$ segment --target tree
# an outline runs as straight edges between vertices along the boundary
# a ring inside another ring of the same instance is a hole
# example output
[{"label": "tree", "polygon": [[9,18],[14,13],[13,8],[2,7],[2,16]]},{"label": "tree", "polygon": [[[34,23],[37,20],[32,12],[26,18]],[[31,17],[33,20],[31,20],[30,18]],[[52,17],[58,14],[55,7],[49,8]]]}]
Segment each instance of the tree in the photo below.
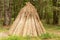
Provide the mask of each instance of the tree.
[{"label": "tree", "polygon": [[14,19],[14,21],[20,9],[22,8],[23,4],[23,0],[13,0],[13,14],[12,15]]},{"label": "tree", "polygon": [[39,12],[40,10],[39,16],[40,14],[40,19],[44,19],[44,13],[43,12],[44,6],[43,2],[45,1],[41,0],[38,0],[39,4]]},{"label": "tree", "polygon": [[[58,15],[60,14],[56,12],[58,12],[58,11],[54,9],[53,12],[53,24],[58,24],[59,20],[58,22],[59,18]],[[57,7],[57,0],[53,0],[52,3],[53,1],[53,6]]]},{"label": "tree", "polygon": [[0,0],[0,19],[2,19],[3,9],[3,0]]},{"label": "tree", "polygon": [[4,20],[3,25],[6,26],[10,25],[11,19],[11,0],[4,0]]},{"label": "tree", "polygon": [[47,25],[48,24],[52,23],[50,22],[52,18],[52,10],[51,12],[52,8],[51,6],[52,6],[51,2],[52,4],[51,0],[46,0],[45,11],[45,16]]}]

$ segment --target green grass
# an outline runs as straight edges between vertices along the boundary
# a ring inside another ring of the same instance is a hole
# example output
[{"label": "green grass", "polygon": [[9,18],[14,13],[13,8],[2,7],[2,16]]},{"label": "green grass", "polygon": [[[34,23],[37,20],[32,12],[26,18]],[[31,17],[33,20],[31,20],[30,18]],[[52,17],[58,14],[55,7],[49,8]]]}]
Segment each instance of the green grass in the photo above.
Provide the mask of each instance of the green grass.
[{"label": "green grass", "polygon": [[1,40],[43,40],[48,39],[46,40],[53,39],[58,39],[56,38],[60,39],[60,36],[59,36],[52,34],[47,33],[45,34],[40,35],[42,36],[37,37],[33,37],[25,36],[27,37],[17,36],[10,36],[3,38],[0,39]]},{"label": "green grass", "polygon": [[0,40],[41,40],[37,37],[32,37],[26,36],[28,37],[16,36],[10,36],[6,38],[1,38]]},{"label": "green grass", "polygon": [[44,34],[43,33],[40,37],[43,39],[51,39],[52,37],[52,35],[48,33]]},{"label": "green grass", "polygon": [[[26,36],[28,37],[16,36],[10,36],[6,38],[2,38],[1,40],[41,40],[45,39],[56,40],[60,40],[60,34],[56,35],[58,34],[54,34],[58,32],[60,33],[60,26],[58,25],[46,24],[43,20],[42,22],[45,28],[48,33],[47,34],[43,34],[39,37],[32,37]],[[7,31],[7,29],[2,26],[2,22],[0,22],[0,32],[5,31]],[[51,34],[51,32],[52,32],[52,33]]]}]

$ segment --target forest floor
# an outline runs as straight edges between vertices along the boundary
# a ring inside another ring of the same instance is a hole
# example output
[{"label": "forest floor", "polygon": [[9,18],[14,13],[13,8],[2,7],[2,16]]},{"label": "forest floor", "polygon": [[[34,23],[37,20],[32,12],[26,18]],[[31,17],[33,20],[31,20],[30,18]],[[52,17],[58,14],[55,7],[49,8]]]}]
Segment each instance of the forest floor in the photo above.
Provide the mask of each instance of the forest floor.
[{"label": "forest floor", "polygon": [[60,23],[59,25],[47,24],[44,22],[43,23],[45,28],[47,32],[55,36],[53,37],[55,38],[49,39],[52,40],[60,40]]},{"label": "forest floor", "polygon": [[[43,24],[47,32],[53,35],[54,35],[54,37],[50,39],[46,39],[49,40],[60,40],[60,25],[57,25],[47,24],[43,22]],[[8,31],[8,28],[4,28],[0,23],[1,28],[0,26],[0,32]],[[29,40],[41,40],[41,39],[37,37],[38,38],[32,38]],[[22,38],[22,40],[23,40],[23,39]],[[28,40],[28,39],[27,38],[27,40]]]},{"label": "forest floor", "polygon": [[50,39],[51,40],[60,40],[60,29],[58,27],[60,27],[60,26],[52,28],[51,27],[47,28],[46,26],[46,31],[51,34],[55,36],[54,38]]}]

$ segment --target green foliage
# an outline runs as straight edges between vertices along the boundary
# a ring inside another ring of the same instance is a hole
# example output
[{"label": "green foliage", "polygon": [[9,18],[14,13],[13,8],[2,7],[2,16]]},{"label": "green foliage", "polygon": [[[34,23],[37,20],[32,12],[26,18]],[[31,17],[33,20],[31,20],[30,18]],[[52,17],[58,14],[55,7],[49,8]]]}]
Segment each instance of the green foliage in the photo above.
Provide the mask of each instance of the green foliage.
[{"label": "green foliage", "polygon": [[43,33],[40,37],[43,39],[49,39],[53,37],[48,33],[44,34]]}]

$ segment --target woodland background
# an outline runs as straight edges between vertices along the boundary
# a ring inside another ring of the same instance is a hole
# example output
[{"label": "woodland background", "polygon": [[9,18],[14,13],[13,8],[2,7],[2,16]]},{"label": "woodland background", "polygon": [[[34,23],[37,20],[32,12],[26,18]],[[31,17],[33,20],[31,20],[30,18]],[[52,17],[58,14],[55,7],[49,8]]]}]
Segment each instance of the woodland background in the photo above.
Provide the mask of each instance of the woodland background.
[{"label": "woodland background", "polygon": [[46,21],[46,24],[52,24],[56,25],[59,24],[60,20],[59,22],[60,16],[60,0],[0,0],[0,24],[4,25],[5,26],[10,25],[13,19],[14,21],[19,12],[22,7],[24,7],[25,3],[29,1],[30,2],[35,6],[38,12],[40,19]]},{"label": "woodland background", "polygon": [[12,26],[12,24],[16,18],[21,8],[23,8],[26,2],[31,2],[35,7],[36,8],[41,21],[42,21],[43,24],[46,30],[50,33],[52,32],[53,33],[57,34],[57,32],[59,36],[60,34],[60,0],[0,0],[0,28],[1,30],[5,30],[7,26],[9,28],[11,24]]},{"label": "woodland background", "polygon": [[60,25],[60,0],[0,0],[0,24],[4,26],[7,26],[11,24],[12,20],[16,20],[15,19],[19,12],[22,7],[24,7],[25,3],[29,1],[30,2],[35,6],[37,10],[41,20],[47,21],[46,22],[46,24],[49,24]]}]

